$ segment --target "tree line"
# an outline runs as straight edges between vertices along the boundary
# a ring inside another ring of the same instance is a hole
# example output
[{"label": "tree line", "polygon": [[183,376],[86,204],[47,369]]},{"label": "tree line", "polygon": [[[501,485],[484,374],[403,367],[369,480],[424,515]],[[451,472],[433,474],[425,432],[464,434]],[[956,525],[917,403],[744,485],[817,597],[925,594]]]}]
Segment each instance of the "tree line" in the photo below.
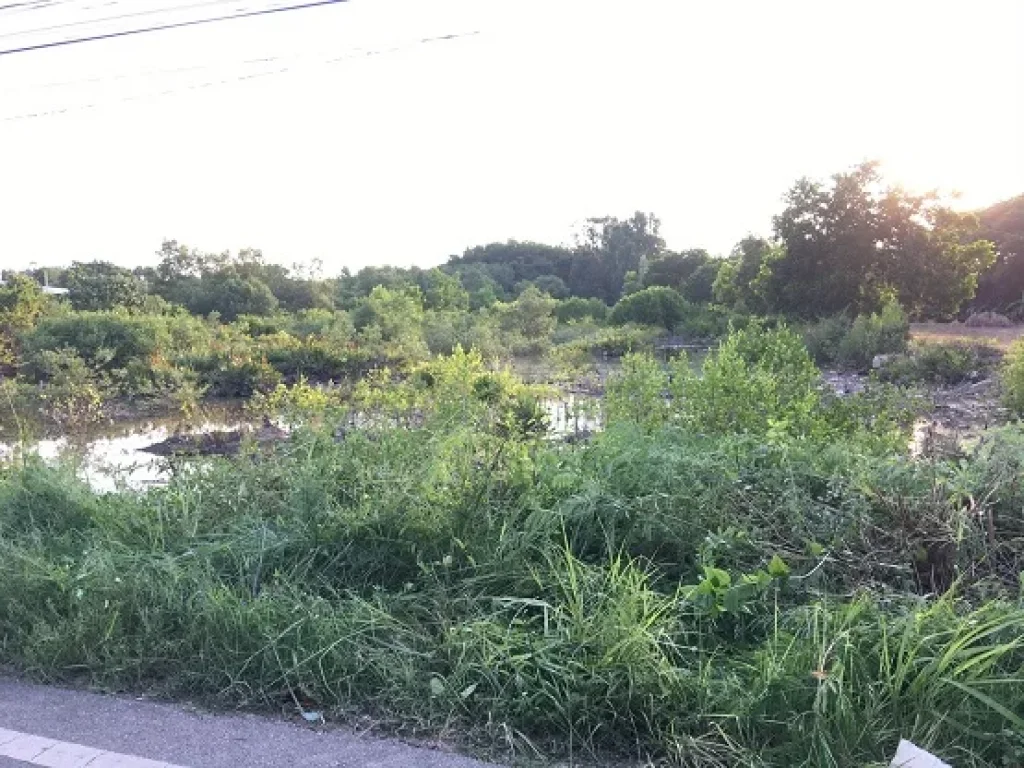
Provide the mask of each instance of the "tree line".
[{"label": "tree line", "polygon": [[436,268],[372,266],[325,279],[321,265],[289,268],[270,262],[255,248],[233,253],[204,253],[172,240],[162,243],[157,266],[129,270],[100,260],[45,270],[51,284],[67,287],[74,309],[142,308],[160,301],[182,306],[195,315],[216,314],[225,320],[313,309],[358,309],[378,286],[402,295],[426,310],[474,311],[515,300],[530,288],[558,300],[577,299],[572,310],[594,315],[598,303],[608,308],[639,292],[667,288],[629,306],[653,306],[668,303],[713,304],[735,312],[812,319],[842,313],[856,314],[875,311],[894,299],[916,318],[949,319],[977,307],[1024,314],[1024,195],[977,213],[957,212],[935,194],[913,194],[897,186],[886,185],[874,163],[865,163],[824,180],[800,179],[787,192],[769,236],[747,235],[723,258],[698,248],[675,251],[667,248],[657,216],[639,211],[629,218],[605,217],[588,220],[572,246],[513,241],[472,247]]}]

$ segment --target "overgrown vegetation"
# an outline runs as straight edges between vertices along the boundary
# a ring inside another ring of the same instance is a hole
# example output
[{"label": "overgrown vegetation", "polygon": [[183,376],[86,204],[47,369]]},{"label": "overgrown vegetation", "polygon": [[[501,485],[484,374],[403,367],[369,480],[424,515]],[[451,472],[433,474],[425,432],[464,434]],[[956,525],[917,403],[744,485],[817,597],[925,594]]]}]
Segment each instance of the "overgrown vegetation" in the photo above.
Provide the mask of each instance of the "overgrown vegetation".
[{"label": "overgrown vegetation", "polygon": [[898,303],[890,300],[879,312],[860,315],[852,319],[844,313],[824,318],[805,326],[803,336],[811,355],[819,364],[864,370],[871,368],[876,357],[880,355],[892,355],[906,351],[910,335],[908,318]]},{"label": "overgrown vegetation", "polygon": [[1004,360],[1001,370],[1001,381],[1004,403],[1017,417],[1024,416],[1024,343],[1018,341],[1011,348]]},{"label": "overgrown vegetation", "polygon": [[[983,346],[909,344],[909,317],[949,317],[966,306],[995,255],[974,218],[881,184],[870,164],[822,183],[804,180],[793,186],[771,239],[748,237],[724,260],[699,249],[669,252],[653,215],[588,220],[573,247],[514,242],[475,247],[435,269],[373,267],[325,279],[317,267],[287,270],[253,250],[209,255],[168,240],[155,268],[126,269],[99,262],[46,271],[45,281],[69,289],[66,300],[46,295],[36,280],[10,273],[0,290],[0,398],[17,419],[40,410],[67,432],[106,415],[112,403],[191,410],[205,397],[247,397],[249,413],[288,424],[290,438],[173,474],[165,488],[96,494],[67,466],[48,466],[26,451],[0,467],[0,660],[40,677],[203,697],[232,706],[315,707],[337,717],[369,712],[390,731],[451,734],[505,756],[611,757],[687,766],[847,766],[885,763],[902,736],[962,767],[1024,764],[1024,520],[1019,478],[1024,465],[1024,431],[1018,423],[991,430],[966,456],[911,457],[908,446],[919,403],[902,385],[953,385],[981,376],[997,362]],[[585,387],[584,409],[601,393],[602,431],[551,435],[543,386],[522,384],[506,367],[516,357],[538,362],[552,383]],[[1024,348],[1017,346],[1001,364],[1002,393],[1009,410],[1024,415]],[[843,397],[824,385],[819,366],[879,374]],[[665,355],[704,343],[715,347],[703,360]],[[611,356],[622,362],[605,381],[597,366]]]},{"label": "overgrown vegetation", "polygon": [[1001,356],[999,351],[985,344],[977,343],[954,342],[950,343],[916,343],[911,348],[909,354],[897,356],[885,363],[878,372],[882,380],[903,385],[919,383],[941,386],[952,386],[971,381],[978,381],[987,377],[997,365]]},{"label": "overgrown vegetation", "polygon": [[[347,394],[327,394],[304,383],[277,389],[253,407],[288,414],[297,432],[273,454],[209,460],[207,471],[177,473],[166,488],[97,496],[67,471],[27,458],[0,471],[0,625],[5,659],[38,676],[209,697],[230,705],[296,703],[338,715],[369,710],[389,728],[418,733],[457,729],[478,745],[513,755],[633,756],[680,765],[847,766],[886,761],[904,736],[965,767],[1019,763],[1024,745],[1024,606],[1020,601],[1024,533],[1018,477],[1024,457],[1024,433],[1016,426],[996,431],[967,462],[907,460],[908,412],[867,394],[841,401],[826,394],[798,334],[755,326],[730,335],[695,375],[682,360],[667,370],[643,354],[628,355],[607,393],[605,432],[573,445],[548,439],[537,394],[469,352],[419,365],[400,380],[381,370]],[[365,416],[338,440],[332,426],[347,407]]]}]

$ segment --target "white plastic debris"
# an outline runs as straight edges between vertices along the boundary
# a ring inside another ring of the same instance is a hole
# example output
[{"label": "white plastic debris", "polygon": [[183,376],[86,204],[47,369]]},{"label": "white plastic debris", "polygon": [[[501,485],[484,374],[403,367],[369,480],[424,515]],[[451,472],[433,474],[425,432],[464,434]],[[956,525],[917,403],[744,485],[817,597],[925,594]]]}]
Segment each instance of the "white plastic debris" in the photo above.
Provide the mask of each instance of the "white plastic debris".
[{"label": "white plastic debris", "polygon": [[951,766],[938,758],[908,741],[900,739],[896,755],[890,765],[891,768],[951,768]]}]

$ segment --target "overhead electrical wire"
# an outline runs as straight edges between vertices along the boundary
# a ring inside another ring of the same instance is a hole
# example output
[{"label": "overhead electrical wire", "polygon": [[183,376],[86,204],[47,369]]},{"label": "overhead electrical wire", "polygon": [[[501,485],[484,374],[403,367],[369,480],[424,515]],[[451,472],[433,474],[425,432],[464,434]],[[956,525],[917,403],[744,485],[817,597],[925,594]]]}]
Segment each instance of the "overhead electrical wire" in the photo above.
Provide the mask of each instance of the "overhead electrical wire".
[{"label": "overhead electrical wire", "polygon": [[103,33],[69,39],[36,44],[7,49],[0,49],[0,56],[12,55],[71,45],[143,34],[168,30],[254,17],[339,4],[348,0],[311,0],[306,2],[277,7],[260,9],[231,14],[153,25],[146,27]]},{"label": "overhead electrical wire", "polygon": [[[121,103],[151,99],[199,90],[214,86],[230,84],[286,73],[292,70],[291,64],[276,68],[233,77],[195,83],[190,85],[128,96],[105,102],[97,102],[0,117],[0,122],[10,122],[58,115]],[[347,54],[319,60],[315,64],[328,65],[355,58],[379,56],[401,51],[425,44],[475,36],[480,31],[472,31],[429,37],[383,49],[355,51]],[[268,57],[263,59],[249,59],[235,64],[246,64],[269,63],[285,60],[292,57]],[[190,68],[181,68],[177,70],[164,70],[165,73],[211,68],[218,65],[209,65]]]},{"label": "overhead electrical wire", "polygon": [[[0,33],[0,39],[5,39],[13,37],[26,36],[68,28],[99,24],[125,19],[162,14],[172,14],[182,11],[226,5],[238,5],[238,0],[207,0],[203,2],[195,2],[183,5],[156,8],[111,16],[85,19],[22,30]],[[0,19],[4,18],[0,14]]]},{"label": "overhead electrical wire", "polygon": [[8,17],[32,11],[43,11],[57,9],[59,6],[82,2],[85,0],[28,0],[28,2],[20,2],[10,3],[0,6],[0,13]]}]

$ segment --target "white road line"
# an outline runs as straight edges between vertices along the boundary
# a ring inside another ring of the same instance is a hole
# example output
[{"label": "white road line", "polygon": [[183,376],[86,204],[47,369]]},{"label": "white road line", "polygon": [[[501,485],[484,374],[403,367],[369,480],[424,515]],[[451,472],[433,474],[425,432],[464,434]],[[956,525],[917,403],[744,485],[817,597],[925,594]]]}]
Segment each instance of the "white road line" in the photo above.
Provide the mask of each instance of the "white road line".
[{"label": "white road line", "polygon": [[11,730],[0,728],[0,756],[8,757],[34,765],[43,766],[47,768],[185,768],[168,763],[125,754],[106,751],[82,745],[47,738]]}]

